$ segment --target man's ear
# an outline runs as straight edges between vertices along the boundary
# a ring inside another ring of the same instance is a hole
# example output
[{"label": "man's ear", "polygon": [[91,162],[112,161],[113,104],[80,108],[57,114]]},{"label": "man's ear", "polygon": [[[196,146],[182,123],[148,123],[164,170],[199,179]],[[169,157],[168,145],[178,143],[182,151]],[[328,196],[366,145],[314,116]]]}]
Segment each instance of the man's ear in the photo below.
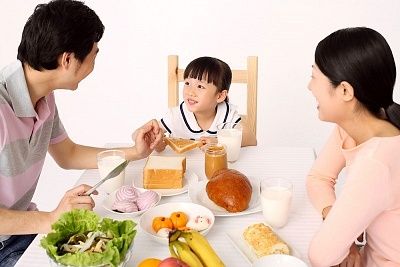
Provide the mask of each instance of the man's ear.
[{"label": "man's ear", "polygon": [[64,52],[63,54],[59,56],[59,66],[65,69],[69,69],[71,67],[72,61],[74,58],[73,53],[68,52]]},{"label": "man's ear", "polygon": [[343,100],[347,102],[353,100],[354,96],[354,89],[351,84],[345,81],[343,81],[339,84],[338,88],[340,91],[341,96]]},{"label": "man's ear", "polygon": [[217,93],[218,97],[217,99],[217,103],[222,103],[226,99],[228,91],[227,90],[223,90],[223,91]]}]

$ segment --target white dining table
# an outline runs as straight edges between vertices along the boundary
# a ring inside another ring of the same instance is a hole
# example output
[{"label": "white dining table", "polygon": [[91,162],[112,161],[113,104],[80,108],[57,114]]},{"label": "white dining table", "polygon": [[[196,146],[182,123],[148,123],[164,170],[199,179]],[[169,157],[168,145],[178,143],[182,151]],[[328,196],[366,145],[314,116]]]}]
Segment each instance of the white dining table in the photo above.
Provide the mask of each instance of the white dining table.
[{"label": "white dining table", "polygon": [[[294,189],[291,211],[287,225],[282,228],[276,230],[279,236],[293,248],[301,259],[309,264],[307,253],[308,247],[311,240],[321,223],[320,216],[310,203],[307,197],[305,185],[306,176],[315,158],[315,153],[312,148],[304,147],[266,147],[257,146],[242,148],[239,160],[234,163],[229,163],[229,168],[238,170],[250,178],[262,179],[272,177],[284,177],[292,181]],[[251,214],[239,216],[216,217],[215,222],[206,237],[226,266],[231,267],[251,266],[249,260],[236,248],[227,234],[237,231],[239,235],[243,229],[254,223],[263,222],[262,211]],[[131,253],[131,257],[126,266],[137,266],[144,258],[157,258],[162,259],[170,256],[168,246],[158,243],[153,240],[137,226],[137,231]],[[19,260],[16,266],[42,267],[51,265],[44,249],[40,247],[40,240],[44,235],[38,235]],[[205,179],[204,166],[204,153],[198,149],[186,153],[187,163],[187,169],[197,174],[200,180]],[[130,218],[125,215],[118,215],[107,210],[101,205],[105,194],[101,193],[94,197],[96,205],[95,210],[100,216],[118,219],[130,219],[138,223],[140,216]],[[131,184],[135,177],[141,177],[146,160],[140,160],[130,163],[126,170],[125,184]],[[94,185],[99,179],[98,169],[85,170],[76,183]],[[176,196],[162,197],[160,204],[170,202],[191,202],[187,192]],[[167,149],[162,154],[173,154],[171,150]]]}]

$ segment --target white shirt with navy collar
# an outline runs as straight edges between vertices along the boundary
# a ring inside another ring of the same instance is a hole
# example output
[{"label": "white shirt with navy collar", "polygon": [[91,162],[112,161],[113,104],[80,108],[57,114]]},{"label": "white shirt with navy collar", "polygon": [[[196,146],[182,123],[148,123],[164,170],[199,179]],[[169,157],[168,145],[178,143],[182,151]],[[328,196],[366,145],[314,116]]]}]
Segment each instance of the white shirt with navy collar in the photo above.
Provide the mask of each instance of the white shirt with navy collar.
[{"label": "white shirt with navy collar", "polygon": [[237,106],[230,103],[224,102],[217,104],[217,112],[213,122],[210,127],[210,128],[206,130],[202,130],[198,124],[193,112],[190,112],[183,101],[179,106],[171,108],[169,110],[165,117],[161,119],[161,124],[166,133],[173,137],[189,139],[198,139],[203,136],[208,137],[216,137],[217,133],[217,125],[221,123],[230,122],[239,122],[241,118],[238,112]]}]

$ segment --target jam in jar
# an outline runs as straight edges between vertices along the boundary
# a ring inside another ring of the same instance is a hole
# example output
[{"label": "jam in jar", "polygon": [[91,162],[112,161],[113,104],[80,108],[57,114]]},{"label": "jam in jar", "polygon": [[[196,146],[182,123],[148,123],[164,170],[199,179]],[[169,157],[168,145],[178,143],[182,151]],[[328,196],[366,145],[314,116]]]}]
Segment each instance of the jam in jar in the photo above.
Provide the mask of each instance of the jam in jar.
[{"label": "jam in jar", "polygon": [[205,173],[208,179],[212,179],[211,178],[216,171],[223,169],[227,169],[227,154],[225,149],[223,145],[221,144],[210,144],[206,146],[205,155]]}]

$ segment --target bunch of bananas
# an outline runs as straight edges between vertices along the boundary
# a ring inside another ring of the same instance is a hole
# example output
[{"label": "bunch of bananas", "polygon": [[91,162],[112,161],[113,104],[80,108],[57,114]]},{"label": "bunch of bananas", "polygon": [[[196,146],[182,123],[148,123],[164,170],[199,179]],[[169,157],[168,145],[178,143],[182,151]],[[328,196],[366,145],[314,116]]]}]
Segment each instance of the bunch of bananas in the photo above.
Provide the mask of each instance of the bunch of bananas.
[{"label": "bunch of bananas", "polygon": [[[224,267],[225,265],[218,256],[205,237],[198,232],[194,230],[182,231],[178,230],[170,233],[169,238],[169,249],[172,256],[181,260],[186,263],[191,267]],[[184,241],[178,240],[178,239],[183,237]]]}]

